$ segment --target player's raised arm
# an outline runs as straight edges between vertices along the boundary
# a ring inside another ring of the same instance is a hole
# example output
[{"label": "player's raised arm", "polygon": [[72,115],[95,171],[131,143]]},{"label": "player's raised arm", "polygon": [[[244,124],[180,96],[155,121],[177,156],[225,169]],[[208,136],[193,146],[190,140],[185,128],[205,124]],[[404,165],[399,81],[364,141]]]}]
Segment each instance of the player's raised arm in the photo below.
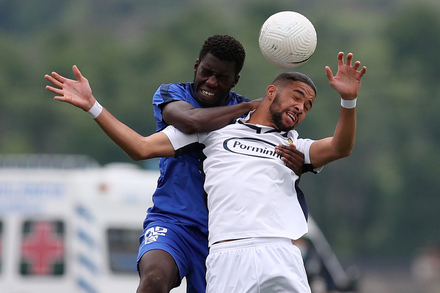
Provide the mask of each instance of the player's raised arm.
[{"label": "player's raised arm", "polygon": [[109,112],[98,103],[93,95],[88,80],[82,75],[77,67],[73,65],[73,72],[77,80],[68,79],[53,71],[51,75],[45,75],[46,79],[51,82],[53,86],[46,86],[46,89],[56,94],[53,99],[69,103],[85,111],[88,111],[106,134],[134,160],[139,160],[157,157],[174,156],[174,150],[167,136],[163,133],[156,133],[147,137],[142,136],[118,120]]},{"label": "player's raised arm", "polygon": [[356,125],[356,103],[361,84],[361,80],[366,71],[365,65],[361,69],[361,64],[358,60],[353,64],[353,54],[349,53],[346,58],[346,62],[344,62],[344,52],[338,53],[338,71],[334,77],[330,67],[326,66],[326,74],[330,85],[341,95],[341,104],[339,118],[334,135],[331,137],[316,141],[310,148],[310,156],[313,167],[318,168],[330,162],[350,155],[355,143]]}]

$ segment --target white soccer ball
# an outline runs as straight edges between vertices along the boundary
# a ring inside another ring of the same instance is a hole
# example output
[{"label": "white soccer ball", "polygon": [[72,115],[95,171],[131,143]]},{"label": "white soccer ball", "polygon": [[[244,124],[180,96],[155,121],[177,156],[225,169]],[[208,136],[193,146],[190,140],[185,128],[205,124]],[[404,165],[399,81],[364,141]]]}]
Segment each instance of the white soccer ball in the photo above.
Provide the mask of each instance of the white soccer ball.
[{"label": "white soccer ball", "polygon": [[306,17],[299,13],[291,11],[283,11],[272,15],[265,21],[261,28],[259,36],[259,43],[260,49],[265,58],[275,65],[282,68],[295,68],[307,62],[314,52],[317,44],[317,36],[316,31],[313,25]]}]

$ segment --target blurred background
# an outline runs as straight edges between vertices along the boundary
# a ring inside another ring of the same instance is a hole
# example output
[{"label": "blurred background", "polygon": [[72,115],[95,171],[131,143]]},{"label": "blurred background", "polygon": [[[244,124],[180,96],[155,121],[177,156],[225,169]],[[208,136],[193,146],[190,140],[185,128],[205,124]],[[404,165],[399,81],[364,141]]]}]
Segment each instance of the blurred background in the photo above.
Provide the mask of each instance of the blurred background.
[{"label": "blurred background", "polygon": [[[72,65],[76,64],[88,79],[99,102],[119,119],[143,135],[152,134],[156,128],[150,99],[161,83],[192,81],[194,62],[205,39],[214,34],[230,34],[242,42],[247,54],[240,81],[234,90],[252,99],[263,97],[267,85],[283,70],[270,64],[259,51],[258,34],[262,23],[273,13],[285,10],[293,10],[305,15],[315,26],[318,36],[317,50],[309,61],[297,69],[311,77],[318,87],[317,100],[307,118],[297,129],[300,135],[316,139],[332,135],[338,118],[340,97],[328,85],[324,68],[327,64],[336,72],[337,66],[336,57],[339,51],[350,52],[368,68],[358,100],[358,127],[356,147],[350,157],[327,166],[319,175],[303,175],[301,186],[307,197],[310,212],[344,266],[357,266],[362,276],[362,292],[440,292],[440,181],[437,177],[440,173],[440,56],[440,2],[436,0],[312,0],[304,1],[282,0],[203,0],[88,0],[0,0],[0,154],[76,154],[92,156],[101,164],[132,161],[100,129],[87,114],[67,104],[53,101],[53,94],[45,90],[46,81],[43,75],[55,71],[73,79]],[[155,163],[137,162],[141,167],[155,168]]]}]

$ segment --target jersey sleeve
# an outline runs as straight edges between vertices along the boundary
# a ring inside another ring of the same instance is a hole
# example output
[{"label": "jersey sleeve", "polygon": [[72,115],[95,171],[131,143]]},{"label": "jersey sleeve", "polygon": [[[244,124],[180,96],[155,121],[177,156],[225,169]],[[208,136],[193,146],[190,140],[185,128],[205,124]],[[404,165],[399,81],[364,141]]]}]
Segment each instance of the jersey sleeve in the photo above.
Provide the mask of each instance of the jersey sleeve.
[{"label": "jersey sleeve", "polygon": [[172,145],[176,153],[175,157],[192,152],[198,150],[199,146],[199,134],[186,134],[182,132],[173,126],[169,125],[161,131],[166,134]]},{"label": "jersey sleeve", "polygon": [[160,131],[169,125],[163,120],[162,109],[164,105],[170,102],[177,101],[184,101],[190,103],[197,108],[196,102],[192,99],[190,94],[189,83],[181,84],[165,83],[160,86],[156,91],[153,97],[152,103],[157,126],[156,131]]},{"label": "jersey sleeve", "polygon": [[303,173],[309,172],[318,173],[322,170],[323,167],[317,168],[313,168],[310,157],[310,149],[311,145],[315,142],[315,140],[309,139],[296,139],[295,144],[296,148],[304,154],[304,162]]},{"label": "jersey sleeve", "polygon": [[187,100],[184,93],[179,85],[170,83],[165,83],[160,86],[155,93],[153,97],[153,105],[156,106],[161,107],[168,102],[177,101],[182,100],[180,101],[185,101]]}]

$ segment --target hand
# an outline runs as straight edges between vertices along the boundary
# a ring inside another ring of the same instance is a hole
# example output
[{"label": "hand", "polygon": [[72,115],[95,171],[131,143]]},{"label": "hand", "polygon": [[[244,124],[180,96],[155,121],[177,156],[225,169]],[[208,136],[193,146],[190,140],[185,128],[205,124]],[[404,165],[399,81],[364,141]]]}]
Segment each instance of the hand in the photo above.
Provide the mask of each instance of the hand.
[{"label": "hand", "polygon": [[263,100],[263,98],[258,98],[260,99],[253,100],[248,103],[251,105],[252,109],[253,110],[257,109],[260,105]]},{"label": "hand", "polygon": [[344,63],[344,53],[340,51],[337,58],[338,60],[338,71],[334,77],[329,65],[325,67],[326,71],[326,75],[329,81],[329,84],[340,94],[342,99],[348,100],[352,100],[356,98],[360,89],[361,81],[362,77],[366,72],[366,67],[364,66],[359,70],[361,63],[357,60],[352,67],[353,54],[351,53],[347,54],[346,63]]},{"label": "hand", "polygon": [[289,146],[285,145],[280,145],[276,147],[276,150],[277,154],[281,155],[283,157],[281,158],[288,168],[295,172],[298,176],[301,176],[303,168],[304,162],[304,154],[295,148],[294,144],[290,144]]},{"label": "hand", "polygon": [[96,101],[92,94],[92,91],[88,81],[80,72],[76,65],[73,68],[73,72],[77,79],[77,81],[70,79],[64,77],[55,72],[50,75],[45,74],[45,78],[53,84],[53,86],[46,86],[46,89],[58,95],[53,98],[56,100],[66,102],[78,107],[86,111],[90,110],[93,105]]}]

